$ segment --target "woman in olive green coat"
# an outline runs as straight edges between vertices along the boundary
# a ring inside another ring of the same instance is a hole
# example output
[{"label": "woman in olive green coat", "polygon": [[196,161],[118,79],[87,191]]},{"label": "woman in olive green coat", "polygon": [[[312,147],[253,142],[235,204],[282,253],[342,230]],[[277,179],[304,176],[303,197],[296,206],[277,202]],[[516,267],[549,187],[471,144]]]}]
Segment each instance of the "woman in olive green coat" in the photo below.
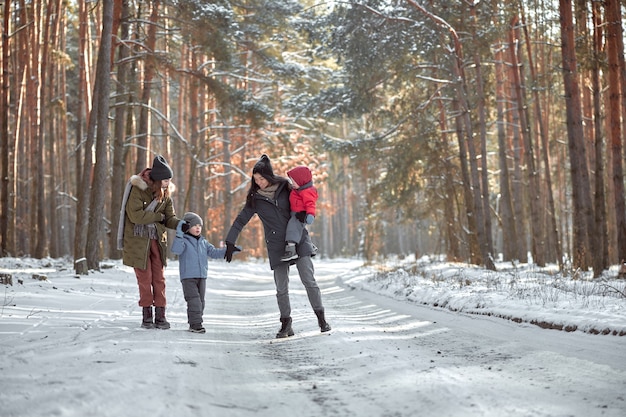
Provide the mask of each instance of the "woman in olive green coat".
[{"label": "woman in olive green coat", "polygon": [[[139,174],[131,176],[123,197],[120,226],[118,230],[118,248],[123,251],[123,264],[134,268],[139,288],[139,305],[143,310],[142,327],[168,329],[170,325],[165,316],[166,299],[164,269],[166,265],[167,237],[166,228],[175,229],[181,220],[176,216],[170,196],[170,180],[174,174],[163,156],[156,156],[153,162],[152,168],[146,168]],[[153,322],[152,306],[155,305],[155,318]]]}]

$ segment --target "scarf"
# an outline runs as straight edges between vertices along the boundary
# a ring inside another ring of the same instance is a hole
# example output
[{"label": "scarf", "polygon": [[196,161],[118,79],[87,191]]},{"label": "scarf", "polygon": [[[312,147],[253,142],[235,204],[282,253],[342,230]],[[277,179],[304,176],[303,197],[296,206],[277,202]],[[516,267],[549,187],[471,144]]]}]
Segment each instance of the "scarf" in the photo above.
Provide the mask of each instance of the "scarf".
[{"label": "scarf", "polygon": [[124,236],[125,212],[126,206],[128,199],[132,186],[130,179],[126,185],[123,196],[120,212],[117,235],[117,250],[123,250]]},{"label": "scarf", "polygon": [[273,199],[276,191],[278,187],[278,184],[274,184],[270,186],[269,186],[264,189],[260,189],[257,191],[260,195],[268,198]]},{"label": "scarf", "polygon": [[[126,185],[123,196],[118,225],[117,238],[117,250],[123,250],[124,246],[124,237],[125,213],[126,207],[132,186],[130,179]],[[134,225],[134,236],[148,236],[152,239],[157,239],[156,225],[154,223],[147,225]],[[155,198],[145,210],[154,211],[158,202]]]},{"label": "scarf", "polygon": [[[154,222],[149,224],[134,224],[134,236],[148,237],[151,239],[158,239],[156,225]],[[154,212],[155,208],[157,207],[158,201],[157,199],[153,199],[151,203],[143,210],[148,211]]]}]

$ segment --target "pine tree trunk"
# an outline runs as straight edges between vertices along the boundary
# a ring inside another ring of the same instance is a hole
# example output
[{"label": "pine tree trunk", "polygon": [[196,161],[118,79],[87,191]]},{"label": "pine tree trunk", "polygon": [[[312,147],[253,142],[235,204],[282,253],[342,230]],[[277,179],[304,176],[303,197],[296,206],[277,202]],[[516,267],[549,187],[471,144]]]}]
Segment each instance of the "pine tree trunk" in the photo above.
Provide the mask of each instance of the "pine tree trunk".
[{"label": "pine tree trunk", "polygon": [[[144,74],[141,102],[141,106],[139,112],[139,118],[137,130],[137,157],[136,161],[135,172],[139,172],[151,163],[151,158],[148,158],[147,150],[149,147],[149,125],[150,113],[149,108],[152,89],[152,83],[155,73],[156,60],[154,56],[156,44],[156,33],[160,0],[155,0],[149,3],[152,7],[147,30],[146,46],[143,76]],[[163,153],[163,150],[157,150],[157,153]]]},{"label": "pine tree trunk", "polygon": [[[121,215],[121,204],[126,182],[127,180],[125,158],[126,153],[124,145],[125,139],[128,104],[130,100],[130,95],[127,91],[128,86],[127,82],[128,78],[129,64],[125,62],[130,53],[129,48],[123,43],[118,43],[117,84],[117,95],[122,103],[115,108],[115,114],[112,153],[111,203],[110,211],[111,225],[111,232],[109,238],[109,257],[112,259],[120,259],[121,253],[117,248],[117,229]],[[129,38],[129,0],[122,0],[122,5],[119,28],[120,28],[120,38],[123,42]],[[127,97],[126,103],[124,103],[123,97]]]},{"label": "pine tree trunk", "polygon": [[[70,208],[69,202],[72,188],[75,180],[72,175],[72,171],[70,167],[70,153],[65,150],[70,149],[68,133],[68,117],[65,112],[60,119],[59,145],[57,150],[58,170],[60,176],[63,180],[59,187],[60,196],[59,200],[60,204],[60,221],[58,233],[60,240],[60,252],[62,256],[66,256],[72,253],[71,240],[74,232],[72,218],[73,220],[73,207]],[[58,83],[58,91],[57,93],[59,97],[67,97],[68,86],[66,69],[64,65],[59,65]],[[67,21],[68,19],[66,14],[61,12],[60,30],[62,42],[60,47],[62,51],[67,48],[67,34],[68,28]],[[66,109],[67,105],[63,108]]]},{"label": "pine tree trunk", "polygon": [[[477,103],[478,125],[480,132],[480,160],[481,164],[480,177],[482,208],[484,218],[485,250],[492,257],[494,253],[494,248],[492,234],[492,229],[490,200],[489,177],[487,146],[487,121],[485,105],[485,97],[484,84],[481,66],[482,66],[481,58],[478,52],[479,48],[477,47],[473,57],[476,74],[475,83],[476,83]],[[476,3],[471,3],[470,9],[474,24],[471,25],[473,41],[478,45],[481,41],[477,33],[476,26],[479,21],[476,11]]]},{"label": "pine tree trunk", "polygon": [[506,111],[504,103],[507,102],[505,91],[505,79],[508,72],[504,67],[504,56],[502,47],[498,47],[496,55],[496,69],[495,73],[496,81],[497,132],[498,144],[500,192],[500,210],[503,246],[503,257],[505,261],[519,260],[518,255],[519,251],[518,222],[515,218],[508,160],[508,149],[506,137],[506,120],[505,115]]},{"label": "pine tree trunk", "polygon": [[530,125],[527,114],[527,107],[523,93],[525,90],[523,83],[522,65],[521,61],[518,57],[519,52],[516,46],[519,44],[518,26],[519,22],[516,16],[511,23],[511,29],[509,32],[509,46],[511,61],[511,73],[513,77],[512,81],[516,100],[516,110],[519,120],[520,132],[523,140],[525,152],[525,160],[527,180],[524,182],[527,184],[526,193],[529,202],[530,212],[530,222],[529,220],[531,243],[531,249],[534,263],[541,267],[545,266],[545,246],[544,227],[539,214],[539,207],[541,198],[539,182],[535,159],[535,155],[531,133]]},{"label": "pine tree trunk", "polygon": [[[594,276],[597,277],[609,267],[608,246],[608,234],[605,185],[604,138],[602,126],[602,91],[600,81],[600,59],[596,58],[592,60],[591,76],[592,86],[595,165],[595,195],[594,199],[595,213],[595,223],[594,227],[597,237],[596,242],[597,256],[592,257]],[[592,47],[594,52],[593,57],[599,57],[603,42],[602,18],[599,3],[595,3],[591,6],[594,25]]]},{"label": "pine tree trunk", "polygon": [[444,212],[445,234],[448,259],[452,261],[461,261],[461,254],[458,236],[461,232],[457,230],[458,226],[455,216],[455,197],[457,193],[454,186],[454,167],[447,156],[452,153],[448,148],[449,139],[448,136],[447,116],[442,101],[440,101],[439,116],[439,123],[440,131],[444,133],[441,142],[443,146],[443,151],[445,168],[444,175],[445,176],[444,183],[444,194],[447,201],[444,205]]},{"label": "pine tree trunk", "polygon": [[[547,198],[547,207],[543,206],[542,210],[546,213],[546,224],[547,224],[545,236],[546,240],[546,253],[551,253],[548,243],[553,244],[551,258],[555,260],[559,266],[559,270],[563,270],[563,260],[561,244],[558,230],[552,180],[552,169],[549,152],[550,152],[548,137],[544,124],[544,120],[538,88],[532,88],[533,100],[533,107],[535,111],[535,115],[538,134],[540,138],[541,148],[540,152],[542,157],[537,160],[543,160],[545,183],[545,191]],[[528,27],[523,12],[523,8],[519,8],[522,15],[522,23],[529,64],[529,68],[532,82],[537,85],[537,78],[531,39],[528,33]]]},{"label": "pine tree trunk", "polygon": [[[77,142],[75,159],[76,163],[76,215],[74,239],[74,260],[85,258],[87,217],[89,188],[89,179],[91,167],[91,144],[88,139],[83,143],[83,130],[87,117],[90,99],[89,90],[91,86],[89,79],[89,70],[90,66],[88,49],[89,41],[89,20],[85,0],[78,0],[79,8],[79,35],[80,39],[79,54],[79,78],[78,103],[76,127]],[[88,131],[87,138],[91,137]]]},{"label": "pine tree trunk", "polygon": [[[608,0],[604,3],[606,10],[606,28],[608,63],[608,81],[610,108],[608,115],[610,125],[609,138],[613,155],[612,173],[614,185],[615,208],[617,239],[617,261],[621,264],[626,262],[626,198],[624,188],[623,157],[623,145],[626,140],[626,99],[626,65],[624,61],[624,47],[621,9],[619,0]],[[622,122],[620,126],[620,117]]]},{"label": "pine tree trunk", "polygon": [[[40,45],[32,45],[33,73],[36,83],[35,89],[36,99],[36,106],[33,112],[33,149],[38,150],[32,160],[35,186],[33,188],[34,220],[31,224],[36,224],[36,234],[32,235],[35,245],[33,256],[37,258],[42,258],[48,255],[47,246],[48,234],[46,220],[46,202],[47,196],[45,184],[45,161],[44,156],[46,151],[44,129],[44,113],[46,109],[46,101],[48,57],[48,42],[44,42]],[[45,24],[42,20],[44,11],[41,3],[34,3],[34,21],[33,40],[38,43],[40,38],[47,39],[49,27],[50,9],[46,8]]]},{"label": "pine tree trunk", "polygon": [[[2,54],[0,88],[0,170],[0,257],[6,256],[9,252],[13,250],[9,245],[9,217],[11,202],[9,195],[9,152],[11,149],[9,141],[9,122],[8,118],[9,110],[10,81],[9,72],[9,36],[2,36]],[[7,34],[12,32],[10,23],[11,1],[5,1],[3,12],[3,34]]]},{"label": "pine tree trunk", "polygon": [[[53,59],[49,59],[44,69],[46,81],[43,93],[45,108],[43,130],[45,132],[46,142],[44,158],[49,171],[45,176],[54,179],[61,178],[57,169],[57,157],[58,141],[62,139],[58,128],[60,115],[53,101],[53,97],[57,97],[56,91],[58,84],[56,77],[58,67]],[[58,200],[58,186],[52,181],[46,189],[48,194],[45,209],[45,214],[48,224],[47,228],[50,232],[47,244],[49,257],[57,258],[61,256],[60,247],[60,239],[63,234],[59,222],[59,211],[57,207],[61,207]],[[45,24],[48,28],[44,38],[49,40],[46,55],[52,56],[52,51],[61,49],[59,32],[62,13],[61,9],[62,5],[60,0],[48,1]]]},{"label": "pine tree trunk", "polygon": [[589,230],[593,217],[589,215],[592,209],[589,186],[589,177],[586,162],[584,140],[582,125],[582,117],[580,89],[578,84],[572,11],[572,0],[559,0],[560,20],[561,25],[563,73],[566,105],[566,111],[568,146],[569,151],[573,201],[573,239],[574,243],[573,252],[573,267],[584,271],[588,269],[591,252],[589,237]]},{"label": "pine tree trunk", "polygon": [[97,113],[89,118],[97,118],[97,132],[95,140],[96,149],[95,154],[96,158],[93,179],[91,186],[88,233],[86,256],[89,269],[99,270],[99,264],[101,257],[101,248],[103,225],[104,221],[105,191],[108,181],[108,149],[110,80],[112,37],[113,7],[113,0],[102,0],[102,23],[101,40],[99,50],[95,83],[99,85],[98,95],[94,95],[94,101],[98,102],[92,107],[97,108]]}]

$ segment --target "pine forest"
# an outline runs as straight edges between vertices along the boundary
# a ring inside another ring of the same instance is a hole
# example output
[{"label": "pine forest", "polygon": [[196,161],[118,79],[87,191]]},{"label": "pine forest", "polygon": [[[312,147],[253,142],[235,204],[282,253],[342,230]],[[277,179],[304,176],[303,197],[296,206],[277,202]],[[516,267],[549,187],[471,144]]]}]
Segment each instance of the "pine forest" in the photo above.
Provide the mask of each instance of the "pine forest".
[{"label": "pine forest", "polygon": [[[99,269],[103,260],[120,258],[116,237],[123,192],[130,177],[149,166],[156,155],[163,155],[173,169],[173,202],[178,217],[191,210],[204,218],[204,235],[218,247],[245,201],[254,162],[267,153],[276,174],[282,175],[299,164],[311,168],[319,195],[316,219],[309,229],[321,257],[358,256],[371,263],[389,256],[433,255],[494,270],[496,261],[531,262],[539,266],[556,263],[561,269],[592,271],[594,276],[626,261],[626,207],[624,185],[626,126],[626,64],[624,56],[624,0],[342,0],[0,0],[2,19],[0,121],[0,256],[85,259],[90,269]],[[265,257],[263,225],[255,218],[239,239],[246,256]]]}]

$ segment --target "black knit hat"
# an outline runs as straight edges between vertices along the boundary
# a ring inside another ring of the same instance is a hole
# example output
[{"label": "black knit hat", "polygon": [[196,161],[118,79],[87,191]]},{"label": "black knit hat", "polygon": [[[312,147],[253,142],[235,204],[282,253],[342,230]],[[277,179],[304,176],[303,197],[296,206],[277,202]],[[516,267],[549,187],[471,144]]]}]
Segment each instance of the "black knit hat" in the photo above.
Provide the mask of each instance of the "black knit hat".
[{"label": "black knit hat", "polygon": [[157,181],[161,180],[170,179],[173,177],[173,172],[164,157],[159,155],[154,158],[152,168],[150,174],[151,179]]},{"label": "black knit hat", "polygon": [[269,180],[274,180],[274,174],[273,169],[271,165],[269,157],[264,153],[260,158],[255,164],[253,168],[253,174],[257,173],[261,175],[265,178]]},{"label": "black knit hat", "polygon": [[197,214],[193,212],[186,212],[183,217],[183,220],[187,222],[188,223],[190,227],[197,225],[203,226],[203,221],[201,217]]}]

